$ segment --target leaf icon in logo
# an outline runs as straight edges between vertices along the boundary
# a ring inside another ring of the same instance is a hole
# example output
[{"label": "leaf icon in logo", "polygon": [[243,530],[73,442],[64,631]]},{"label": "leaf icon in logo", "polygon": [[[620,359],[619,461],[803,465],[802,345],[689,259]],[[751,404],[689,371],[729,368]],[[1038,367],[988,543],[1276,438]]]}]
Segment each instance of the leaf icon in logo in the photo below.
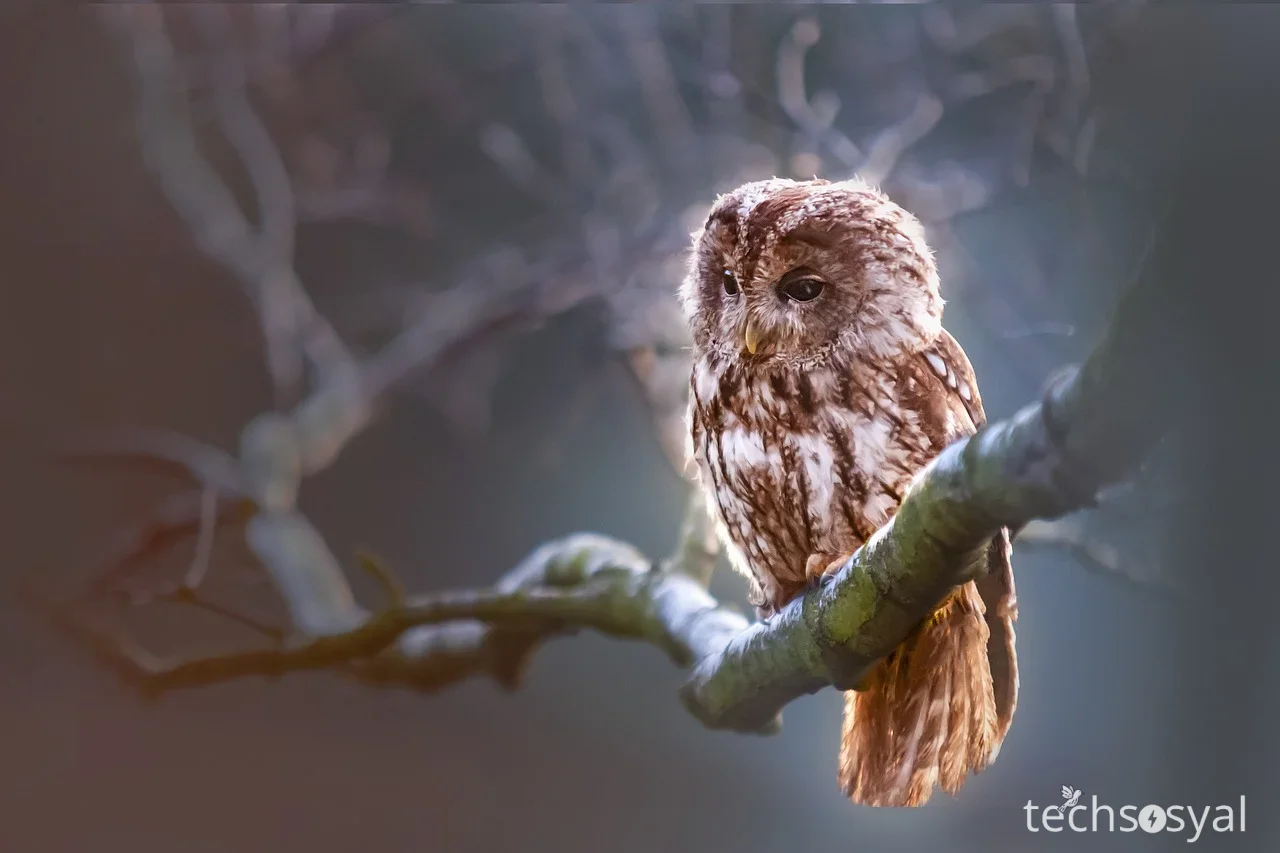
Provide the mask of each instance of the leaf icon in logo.
[{"label": "leaf icon in logo", "polygon": [[1070,808],[1075,806],[1081,797],[1082,791],[1078,789],[1074,789],[1070,786],[1062,786],[1061,792],[1064,799],[1063,809]]}]

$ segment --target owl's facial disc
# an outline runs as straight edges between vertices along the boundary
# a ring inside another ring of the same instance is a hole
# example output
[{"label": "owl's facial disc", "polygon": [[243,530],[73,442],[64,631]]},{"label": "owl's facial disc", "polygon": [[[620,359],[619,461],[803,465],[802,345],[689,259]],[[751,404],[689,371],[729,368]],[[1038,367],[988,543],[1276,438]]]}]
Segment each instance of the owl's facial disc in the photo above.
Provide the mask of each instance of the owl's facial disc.
[{"label": "owl's facial disc", "polygon": [[864,360],[889,359],[921,350],[940,333],[942,306],[936,267],[921,222],[880,192],[855,179],[837,183],[823,181],[797,182],[780,179],[746,184],[716,200],[702,230],[694,234],[692,262],[681,288],[681,302],[697,351],[724,359],[749,361],[753,367],[812,368],[853,353]]}]

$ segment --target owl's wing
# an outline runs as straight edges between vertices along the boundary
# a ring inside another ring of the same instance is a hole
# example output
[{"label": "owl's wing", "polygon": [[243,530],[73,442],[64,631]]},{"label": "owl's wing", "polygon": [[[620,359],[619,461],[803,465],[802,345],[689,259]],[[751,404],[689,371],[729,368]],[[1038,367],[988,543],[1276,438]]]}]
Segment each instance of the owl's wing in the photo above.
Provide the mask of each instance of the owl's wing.
[{"label": "owl's wing", "polygon": [[937,394],[937,398],[946,401],[957,421],[956,425],[944,439],[946,443],[973,433],[985,423],[985,414],[975,375],[966,354],[949,332],[944,329],[931,348],[925,350],[921,356],[927,364],[928,372],[945,387],[945,391],[930,390]]},{"label": "owl's wing", "polygon": [[[1011,538],[1009,529],[1004,529],[992,540],[988,553],[988,572],[975,582],[986,609],[985,618],[989,628],[988,655],[995,693],[998,722],[998,744],[1006,733],[1016,707],[1019,686],[1014,625],[1017,615],[1017,598],[1011,563]],[[926,362],[927,370],[917,372],[929,375],[947,389],[945,394],[934,391],[938,398],[945,399],[954,418],[953,434],[945,436],[945,444],[972,433],[985,424],[985,415],[974,372],[964,351],[951,335],[944,330],[933,346],[919,356]]]}]

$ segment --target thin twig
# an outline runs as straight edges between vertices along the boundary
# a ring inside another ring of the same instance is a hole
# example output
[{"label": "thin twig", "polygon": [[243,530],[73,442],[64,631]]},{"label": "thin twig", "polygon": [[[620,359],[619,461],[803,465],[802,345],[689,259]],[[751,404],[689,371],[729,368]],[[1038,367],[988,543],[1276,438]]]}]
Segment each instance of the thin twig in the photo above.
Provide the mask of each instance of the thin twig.
[{"label": "thin twig", "polygon": [[1175,580],[1152,571],[1140,571],[1135,559],[1127,558],[1119,549],[1100,540],[1098,536],[1085,530],[1077,519],[1033,520],[1019,532],[1014,544],[1018,547],[1054,551],[1065,551],[1076,557],[1083,568],[1111,580],[1118,581],[1144,594],[1153,592],[1163,597],[1176,600],[1185,600],[1186,591]]},{"label": "thin twig", "polygon": [[627,53],[639,81],[643,99],[655,128],[659,145],[666,149],[667,160],[673,164],[686,160],[697,147],[687,106],[682,96],[666,50],[652,19],[652,9],[628,9],[627,23],[623,28],[623,37]]},{"label": "thin twig", "polygon": [[248,629],[277,644],[283,641],[285,633],[282,629],[254,618],[234,609],[217,603],[186,586],[182,586],[170,592],[159,595],[145,602],[136,603],[165,602],[188,606],[218,616]]},{"label": "thin twig", "polygon": [[677,546],[664,565],[667,570],[681,572],[688,575],[704,587],[708,586],[717,564],[720,548],[703,494],[700,489],[692,489],[689,500],[677,539]]},{"label": "thin twig", "polygon": [[[625,543],[583,533],[540,547],[491,590],[465,590],[416,597],[374,616],[351,631],[271,648],[194,658],[159,659],[125,637],[98,626],[93,619],[46,598],[43,603],[101,658],[142,687],[154,691],[207,685],[229,679],[335,667],[375,656],[398,645],[393,657],[408,671],[417,666],[405,653],[440,646],[434,630],[449,623],[478,621],[495,625],[508,632],[554,635],[568,625],[592,628],[612,636],[644,639],[664,649],[677,663],[687,666],[710,650],[706,643],[746,627],[745,618],[733,611],[719,609],[697,582],[683,574],[655,572],[649,561]],[[382,661],[382,678],[390,663]]]},{"label": "thin twig", "polygon": [[357,561],[362,570],[377,583],[383,594],[388,609],[397,609],[404,605],[406,598],[405,588],[399,579],[384,562],[371,553],[363,552],[357,555]]},{"label": "thin twig", "polygon": [[[167,497],[139,523],[118,533],[104,555],[98,559],[88,573],[90,579],[86,586],[87,597],[102,597],[123,588],[126,580],[145,558],[178,541],[184,539],[197,530],[203,519],[203,492],[185,492]],[[245,521],[255,508],[253,504],[241,498],[223,496],[217,500],[213,528]]]},{"label": "thin twig", "polygon": [[827,91],[816,102],[807,95],[804,68],[807,52],[820,40],[821,30],[815,18],[805,17],[797,20],[778,49],[776,65],[778,102],[801,130],[814,141],[823,145],[845,168],[852,169],[863,158],[860,149],[845,135],[833,127],[840,108],[839,98]]},{"label": "thin twig", "polygon": [[1087,53],[1079,29],[1075,3],[1052,3],[1049,8],[1066,60],[1067,71],[1066,75],[1067,89],[1064,94],[1061,120],[1065,127],[1073,129],[1077,127],[1081,111],[1089,96],[1090,78]]},{"label": "thin twig", "polygon": [[200,587],[208,570],[212,551],[216,524],[215,519],[218,497],[218,491],[207,486],[202,490],[201,497],[200,518],[195,551],[184,581],[185,588],[194,591]]},{"label": "thin twig", "polygon": [[858,174],[866,181],[874,185],[883,183],[906,150],[926,136],[936,126],[943,116],[943,106],[940,100],[929,92],[919,96],[910,114],[897,124],[882,131],[872,143],[863,162],[859,167]]},{"label": "thin twig", "polygon": [[150,463],[183,470],[201,484],[232,496],[247,495],[248,487],[234,458],[222,450],[172,431],[138,429],[105,433],[66,440],[52,450],[53,459],[73,463],[86,463],[111,461],[131,464]]}]

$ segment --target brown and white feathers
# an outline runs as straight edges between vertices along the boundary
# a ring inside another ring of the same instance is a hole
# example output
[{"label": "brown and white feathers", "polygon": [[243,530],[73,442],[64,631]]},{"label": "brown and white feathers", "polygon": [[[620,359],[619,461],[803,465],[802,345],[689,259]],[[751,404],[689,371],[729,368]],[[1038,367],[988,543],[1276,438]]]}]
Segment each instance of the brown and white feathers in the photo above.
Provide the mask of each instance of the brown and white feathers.
[{"label": "brown and white feathers", "polygon": [[[767,615],[801,592],[809,582],[858,548],[895,513],[915,474],[949,443],[976,430],[985,420],[976,382],[965,353],[941,325],[943,305],[936,268],[920,222],[877,190],[855,180],[837,183],[775,179],[746,184],[716,200],[702,230],[694,235],[693,257],[680,296],[695,346],[689,413],[691,452],[729,560],[752,584],[753,602]],[[965,777],[993,761],[1016,704],[1017,679],[1013,640],[1014,594],[1007,533],[990,545],[987,575],[958,589],[848,696],[840,762],[840,782],[855,802],[910,806],[925,802],[937,784],[954,793]]]}]

